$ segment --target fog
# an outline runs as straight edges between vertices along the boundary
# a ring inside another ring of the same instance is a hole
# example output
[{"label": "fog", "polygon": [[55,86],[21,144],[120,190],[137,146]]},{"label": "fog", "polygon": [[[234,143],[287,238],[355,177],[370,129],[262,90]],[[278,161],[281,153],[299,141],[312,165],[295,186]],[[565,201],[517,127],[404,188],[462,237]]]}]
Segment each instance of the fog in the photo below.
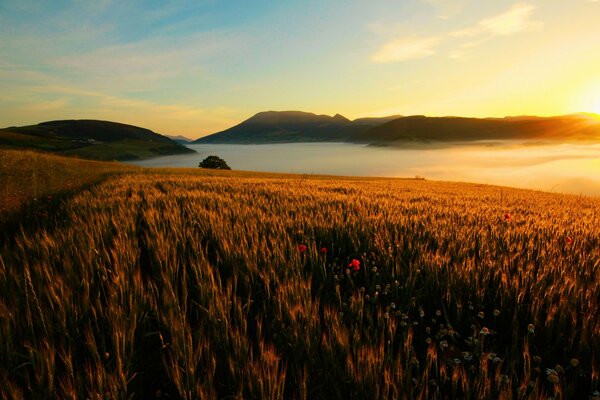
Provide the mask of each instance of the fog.
[{"label": "fog", "polygon": [[160,157],[131,163],[137,165],[151,167],[196,167],[203,158],[213,154],[225,159],[232,169],[273,172],[390,177],[413,177],[418,176],[433,180],[472,182],[542,190],[546,191],[600,196],[600,144],[559,144],[496,142],[479,142],[466,144],[413,146],[409,148],[395,147],[377,147],[340,143],[309,143],[250,145],[190,145],[198,154]]}]

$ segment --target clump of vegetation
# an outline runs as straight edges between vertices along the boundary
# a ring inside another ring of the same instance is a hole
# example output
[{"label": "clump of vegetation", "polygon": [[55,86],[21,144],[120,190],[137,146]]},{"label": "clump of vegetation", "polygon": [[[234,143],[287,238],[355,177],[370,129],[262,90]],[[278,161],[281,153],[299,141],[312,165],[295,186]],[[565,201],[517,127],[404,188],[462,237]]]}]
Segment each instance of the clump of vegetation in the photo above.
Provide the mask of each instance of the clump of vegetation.
[{"label": "clump of vegetation", "polygon": [[29,397],[86,398],[376,398],[590,398],[599,390],[600,290],[600,200],[506,189],[488,186],[406,180],[260,178],[234,173],[218,176],[190,176],[165,172],[161,175],[131,174],[113,177],[72,197],[36,226],[24,225],[21,233],[0,242],[0,397],[6,399]]},{"label": "clump of vegetation", "polygon": [[210,155],[200,162],[199,165],[200,168],[213,169],[229,170],[231,169],[225,161],[219,157],[214,155]]}]

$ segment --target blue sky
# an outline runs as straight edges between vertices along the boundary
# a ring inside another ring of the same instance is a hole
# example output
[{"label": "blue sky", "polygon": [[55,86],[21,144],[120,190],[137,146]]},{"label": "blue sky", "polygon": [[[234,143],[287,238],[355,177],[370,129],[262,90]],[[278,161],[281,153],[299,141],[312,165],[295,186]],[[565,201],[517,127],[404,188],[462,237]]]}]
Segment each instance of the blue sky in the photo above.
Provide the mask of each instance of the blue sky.
[{"label": "blue sky", "polygon": [[139,125],[163,133],[196,137],[224,129],[262,110],[301,110],[327,114],[340,113],[350,118],[369,115],[408,114],[484,116],[527,114],[549,115],[580,111],[600,111],[600,23],[600,2],[588,0],[476,1],[463,0],[351,1],[127,1],[23,1],[0,0],[0,126],[32,124],[51,119],[84,118],[106,119]]}]

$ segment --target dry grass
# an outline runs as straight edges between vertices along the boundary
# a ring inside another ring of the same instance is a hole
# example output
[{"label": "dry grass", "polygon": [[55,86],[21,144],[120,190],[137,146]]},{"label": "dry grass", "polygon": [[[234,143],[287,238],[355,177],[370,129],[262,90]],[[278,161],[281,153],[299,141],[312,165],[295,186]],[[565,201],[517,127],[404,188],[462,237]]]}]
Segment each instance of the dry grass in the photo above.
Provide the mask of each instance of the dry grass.
[{"label": "dry grass", "polygon": [[91,161],[72,158],[67,158],[39,152],[19,150],[9,150],[0,148],[0,220],[4,217],[19,210],[33,202],[48,202],[57,195],[72,192],[80,187],[98,182],[110,175],[127,172],[140,169],[123,164]]},{"label": "dry grass", "polygon": [[[231,173],[191,175],[167,171],[116,176],[65,201],[37,227],[24,226],[22,232],[0,245],[0,398],[275,398],[421,398],[587,398],[600,388],[600,327],[600,200],[483,186],[420,181],[329,179],[310,177],[256,177]],[[361,262],[359,271],[347,267],[354,258]]]}]

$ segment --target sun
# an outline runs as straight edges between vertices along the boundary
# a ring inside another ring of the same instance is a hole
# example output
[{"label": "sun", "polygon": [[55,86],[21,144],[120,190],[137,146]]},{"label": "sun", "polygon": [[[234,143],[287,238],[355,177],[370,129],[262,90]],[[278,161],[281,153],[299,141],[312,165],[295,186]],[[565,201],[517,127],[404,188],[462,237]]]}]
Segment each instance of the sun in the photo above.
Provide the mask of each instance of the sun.
[{"label": "sun", "polygon": [[573,105],[576,111],[587,112],[597,114],[600,119],[600,81],[596,81],[587,84],[581,88],[576,96],[576,100]]}]

